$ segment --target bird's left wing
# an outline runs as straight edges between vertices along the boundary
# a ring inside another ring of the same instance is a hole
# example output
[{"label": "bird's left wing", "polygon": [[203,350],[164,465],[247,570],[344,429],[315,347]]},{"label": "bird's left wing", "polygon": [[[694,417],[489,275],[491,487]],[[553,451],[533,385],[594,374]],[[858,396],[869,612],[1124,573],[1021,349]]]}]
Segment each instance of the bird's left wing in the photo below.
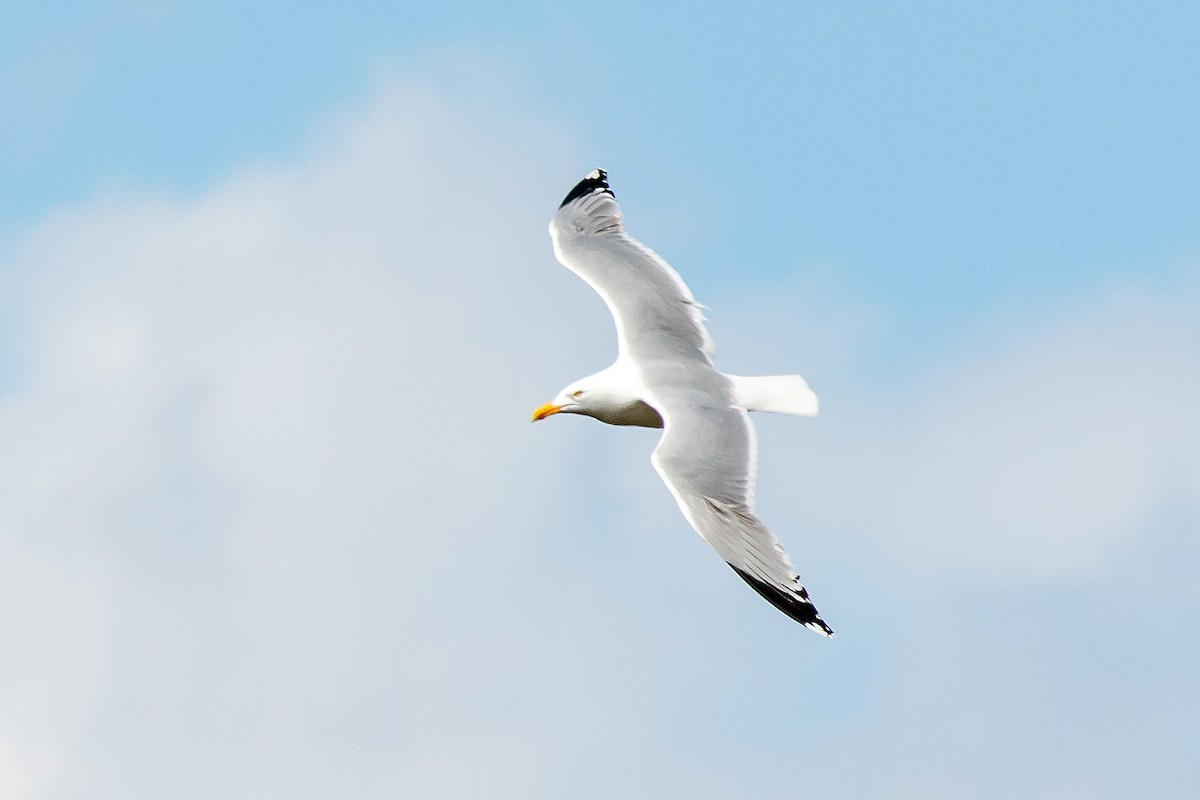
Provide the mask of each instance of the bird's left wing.
[{"label": "bird's left wing", "polygon": [[619,355],[637,358],[651,348],[659,355],[668,350],[678,359],[712,364],[713,344],[705,326],[701,307],[679,275],[666,261],[627,233],[621,212],[603,170],[596,169],[569,192],[551,222],[549,228],[557,259],[591,286],[607,304],[617,327]]}]

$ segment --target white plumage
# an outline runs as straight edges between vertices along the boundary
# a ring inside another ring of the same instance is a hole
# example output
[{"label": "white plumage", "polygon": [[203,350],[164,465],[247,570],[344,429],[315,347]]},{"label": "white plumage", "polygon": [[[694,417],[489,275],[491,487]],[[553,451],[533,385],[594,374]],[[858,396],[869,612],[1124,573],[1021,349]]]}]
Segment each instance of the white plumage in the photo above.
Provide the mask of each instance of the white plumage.
[{"label": "white plumage", "polygon": [[712,344],[699,306],[680,276],[658,255],[627,234],[619,208],[603,170],[593,171],[569,192],[549,226],[556,258],[590,285],[606,303],[617,326],[618,358],[611,367],[567,386],[554,400],[534,412],[535,421],[560,412],[583,414],[610,424],[665,428],[651,459],[691,526],[757,592],[796,621],[826,636],[834,634],[818,613],[779,542],[754,514],[756,455],[754,432],[746,411],[768,411],[815,416],[817,397],[799,375],[749,377],[724,375],[714,367]]}]

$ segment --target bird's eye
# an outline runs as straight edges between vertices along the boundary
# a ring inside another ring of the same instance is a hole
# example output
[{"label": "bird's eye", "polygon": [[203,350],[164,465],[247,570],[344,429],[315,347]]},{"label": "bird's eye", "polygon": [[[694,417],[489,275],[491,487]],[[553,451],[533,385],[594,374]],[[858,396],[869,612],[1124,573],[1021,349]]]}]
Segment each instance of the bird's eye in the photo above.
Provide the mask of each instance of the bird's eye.
[{"label": "bird's eye", "polygon": [[575,398],[579,398],[584,394],[584,390],[578,389],[571,393],[571,397]]}]

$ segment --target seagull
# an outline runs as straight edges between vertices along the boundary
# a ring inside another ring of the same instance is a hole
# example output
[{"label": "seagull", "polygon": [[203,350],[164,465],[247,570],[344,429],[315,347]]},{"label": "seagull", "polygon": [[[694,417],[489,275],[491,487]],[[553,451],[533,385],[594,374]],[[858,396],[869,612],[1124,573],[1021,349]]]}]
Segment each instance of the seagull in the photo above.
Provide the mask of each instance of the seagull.
[{"label": "seagull", "polygon": [[616,324],[619,356],[610,367],[569,384],[551,401],[532,412],[535,422],[557,414],[581,414],[611,425],[661,428],[664,432],[650,459],[693,529],[759,594],[792,619],[823,636],[833,637],[833,630],[823,621],[780,543],[755,514],[756,442],[748,411],[765,411],[810,416],[818,413],[818,398],[800,375],[747,377],[723,374],[714,366],[714,348],[700,307],[678,273],[666,261],[627,233],[622,215],[604,169],[593,170],[568,193],[548,226],[557,260],[591,286],[607,304]]}]

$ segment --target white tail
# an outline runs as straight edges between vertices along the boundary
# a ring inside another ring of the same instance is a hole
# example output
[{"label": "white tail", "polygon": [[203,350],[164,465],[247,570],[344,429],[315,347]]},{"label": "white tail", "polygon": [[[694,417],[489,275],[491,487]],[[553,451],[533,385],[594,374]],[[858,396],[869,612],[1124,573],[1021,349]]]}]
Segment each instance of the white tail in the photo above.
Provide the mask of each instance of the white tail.
[{"label": "white tail", "polygon": [[726,375],[732,382],[738,404],[749,411],[762,411],[809,416],[817,416],[819,408],[818,397],[800,375],[793,375],[745,377],[733,375]]}]

